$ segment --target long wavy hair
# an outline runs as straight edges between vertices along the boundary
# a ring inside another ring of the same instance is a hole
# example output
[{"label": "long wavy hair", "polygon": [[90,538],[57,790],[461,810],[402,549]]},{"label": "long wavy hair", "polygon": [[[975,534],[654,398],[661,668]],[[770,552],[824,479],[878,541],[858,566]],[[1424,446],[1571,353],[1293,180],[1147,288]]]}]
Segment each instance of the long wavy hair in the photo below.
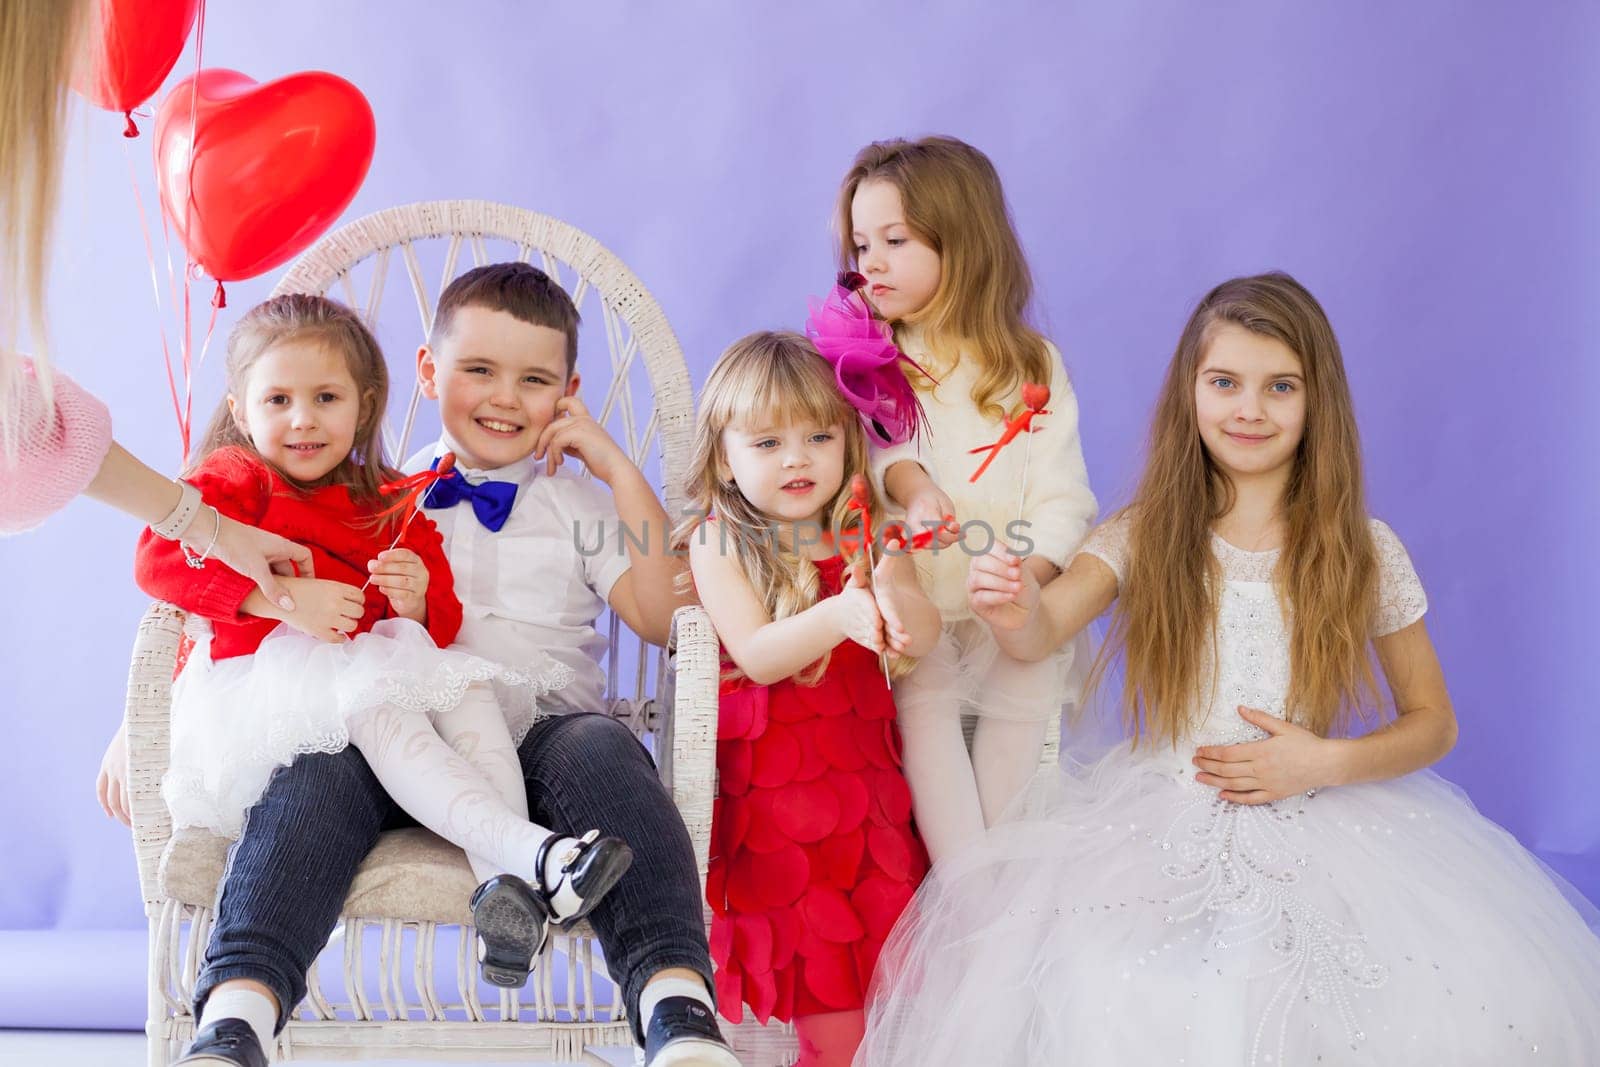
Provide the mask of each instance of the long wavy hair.
[{"label": "long wavy hair", "polygon": [[1225,322],[1283,343],[1298,356],[1306,382],[1306,420],[1280,508],[1287,532],[1273,580],[1291,629],[1291,681],[1288,704],[1291,719],[1323,736],[1346,728],[1350,711],[1376,706],[1377,688],[1368,649],[1378,597],[1378,565],[1365,507],[1359,438],[1340,348],[1321,305],[1289,274],[1274,272],[1226,281],[1204,296],[1185,326],[1159,396],[1148,444],[1148,456],[1136,494],[1126,510],[1130,523],[1127,570],[1097,674],[1111,656],[1120,655],[1126,672],[1122,711],[1134,737],[1177,743],[1194,704],[1206,700],[1207,662],[1214,662],[1221,574],[1210,544],[1213,523],[1232,508],[1237,490],[1202,444],[1196,411],[1196,378],[1214,327]]},{"label": "long wavy hair", "polygon": [[[688,514],[673,532],[674,548],[685,551],[694,537],[718,536],[729,547],[773,621],[794,616],[820,600],[820,578],[814,562],[784,546],[771,520],[744,496],[730,476],[723,431],[765,425],[840,425],[845,438],[845,450],[842,484],[822,510],[830,534],[859,528],[859,514],[848,509],[851,477],[868,471],[868,444],[858,416],[839,393],[832,368],[804,335],[785,331],[762,331],[737,340],[719,357],[701,394],[696,433],[686,483]],[[799,675],[802,684],[819,681],[831,656],[826,655]],[[891,655],[891,672],[909,670],[911,664]],[[847,552],[847,566],[853,565],[859,552]],[[878,501],[874,495],[869,505],[878,515]],[[692,579],[687,573],[681,580],[685,587]]]},{"label": "long wavy hair", "polygon": [[24,331],[31,342],[35,375],[45,399],[44,415],[53,414],[53,380],[45,318],[45,298],[50,245],[59,195],[74,59],[85,23],[87,0],[7,0],[0,4],[0,456],[13,456],[23,433],[21,395],[22,364],[15,350]]},{"label": "long wavy hair", "polygon": [[[1049,382],[1051,373],[1044,339],[1025,319],[1033,290],[1032,276],[1013,225],[996,168],[983,152],[953,137],[933,136],[914,141],[898,139],[874,142],[859,151],[840,185],[835,214],[841,268],[854,269],[857,264],[851,203],[861,184],[871,181],[888,182],[899,191],[907,227],[940,255],[941,281],[927,308],[919,316],[937,356],[959,346],[964,357],[978,362],[980,371],[971,396],[977,408],[992,419],[1008,416],[999,400],[1017,391],[1024,382]],[[910,377],[914,386],[928,389],[932,385],[919,375]]]},{"label": "long wavy hair", "polygon": [[[235,325],[228,338],[225,370],[227,393],[242,399],[251,366],[271,347],[289,340],[317,340],[342,356],[359,392],[360,408],[352,453],[318,483],[346,485],[356,503],[372,506],[387,503],[377,487],[400,476],[384,455],[380,429],[387,406],[389,383],[385,361],[376,339],[355,311],[327,297],[304,294],[286,294],[271,298],[249,310]],[[191,464],[190,471],[212,453],[227,446],[257,451],[238,423],[224,397],[214,412]],[[279,469],[289,486],[297,484]]]}]

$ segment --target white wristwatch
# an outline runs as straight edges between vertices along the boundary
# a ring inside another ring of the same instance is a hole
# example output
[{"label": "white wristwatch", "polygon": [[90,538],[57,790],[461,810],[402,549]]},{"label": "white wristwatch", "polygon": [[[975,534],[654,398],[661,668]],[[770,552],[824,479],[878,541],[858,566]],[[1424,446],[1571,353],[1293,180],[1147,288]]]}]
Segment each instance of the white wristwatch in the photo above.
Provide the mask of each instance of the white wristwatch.
[{"label": "white wristwatch", "polygon": [[181,492],[180,500],[174,508],[161,522],[151,524],[150,529],[159,537],[169,540],[176,540],[185,532],[203,506],[203,502],[200,491],[189,483],[181,480],[177,482]]}]

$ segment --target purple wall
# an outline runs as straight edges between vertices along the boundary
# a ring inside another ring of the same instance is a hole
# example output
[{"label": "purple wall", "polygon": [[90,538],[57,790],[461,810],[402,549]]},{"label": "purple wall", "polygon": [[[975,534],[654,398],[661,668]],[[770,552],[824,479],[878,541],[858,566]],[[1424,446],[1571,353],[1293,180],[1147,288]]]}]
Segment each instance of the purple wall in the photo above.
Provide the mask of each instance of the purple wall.
[{"label": "purple wall", "polygon": [[[1291,270],[1325,302],[1345,347],[1364,433],[1372,506],[1408,543],[1433,600],[1429,620],[1461,718],[1461,744],[1439,769],[1592,898],[1600,899],[1600,823],[1595,822],[1590,621],[1600,585],[1591,557],[1600,445],[1590,413],[1596,395],[1600,230],[1592,52],[1600,17],[1591,5],[1496,3],[1258,5],[1254,11],[1176,4],[934,4],[678,5],[362,4],[283,0],[273,5],[213,4],[206,60],[266,79],[303,68],[333,69],[364,89],[378,114],[379,144],[370,179],[345,218],[416,199],[481,196],[548,211],[594,233],[645,279],[672,318],[698,383],[725,343],[753,327],[797,324],[834,269],[827,227],[836,180],[859,144],[889,135],[947,131],[984,147],[1001,169],[1039,285],[1038,319],[1064,350],[1083,405],[1083,436],[1094,487],[1108,504],[1123,500],[1135,474],[1149,404],[1189,306],[1220,278],[1275,266]],[[0,958],[14,971],[41,942],[3,931],[131,929],[143,923],[126,832],[99,815],[91,789],[103,743],[119,720],[129,646],[145,601],[129,577],[135,522],[83,501],[31,536],[0,542],[8,606],[0,625],[0,670],[12,770],[1,779]],[[124,145],[117,117],[87,114],[72,145],[51,304],[60,363],[112,404],[121,441],[152,463],[176,467],[175,436],[124,151],[130,151],[151,209],[149,138]],[[3,998],[0,1025],[49,1021],[53,989],[34,1002]],[[220,330],[271,286],[265,281],[234,285]],[[217,397],[220,363],[213,352],[195,408],[203,414]],[[135,1024],[142,972],[128,967],[127,1020]]]}]

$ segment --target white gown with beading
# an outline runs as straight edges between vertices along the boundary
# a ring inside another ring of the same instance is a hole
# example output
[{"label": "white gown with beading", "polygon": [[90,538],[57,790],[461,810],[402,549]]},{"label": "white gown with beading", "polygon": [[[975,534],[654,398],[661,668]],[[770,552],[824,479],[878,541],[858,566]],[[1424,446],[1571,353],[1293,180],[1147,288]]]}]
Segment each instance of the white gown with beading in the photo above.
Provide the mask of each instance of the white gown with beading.
[{"label": "white gown with beading", "polygon": [[[1329,788],[1263,806],[1232,805],[1195,780],[1191,758],[1198,745],[1249,741],[1265,736],[1233,711],[1244,704],[1284,717],[1289,681],[1288,630],[1270,578],[1277,554],[1245,552],[1215,538],[1223,575],[1211,701],[1192,717],[1188,740],[1176,750],[1118,747],[1091,765],[1041,773],[1005,820],[978,843],[936,866],[885,946],[874,982],[867,1037],[855,1062],[866,1067],[1004,1065],[1246,1067],[1331,1064],[1600,1064],[1600,914],[1444,779],[1426,770],[1383,782]],[[1426,598],[1403,547],[1386,525],[1372,521],[1382,574],[1377,633],[1393,633],[1424,615]],[[1126,524],[1107,524],[1084,547],[1122,574]]]}]

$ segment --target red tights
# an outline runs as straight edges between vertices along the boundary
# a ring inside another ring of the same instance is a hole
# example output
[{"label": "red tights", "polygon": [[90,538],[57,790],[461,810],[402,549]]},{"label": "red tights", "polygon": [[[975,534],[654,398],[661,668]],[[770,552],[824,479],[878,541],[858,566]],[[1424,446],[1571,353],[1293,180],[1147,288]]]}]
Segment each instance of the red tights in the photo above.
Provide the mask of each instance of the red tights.
[{"label": "red tights", "polygon": [[858,1047],[864,1035],[864,1011],[857,1010],[815,1014],[797,1017],[795,1023],[801,1053],[796,1067],[850,1067]]}]

